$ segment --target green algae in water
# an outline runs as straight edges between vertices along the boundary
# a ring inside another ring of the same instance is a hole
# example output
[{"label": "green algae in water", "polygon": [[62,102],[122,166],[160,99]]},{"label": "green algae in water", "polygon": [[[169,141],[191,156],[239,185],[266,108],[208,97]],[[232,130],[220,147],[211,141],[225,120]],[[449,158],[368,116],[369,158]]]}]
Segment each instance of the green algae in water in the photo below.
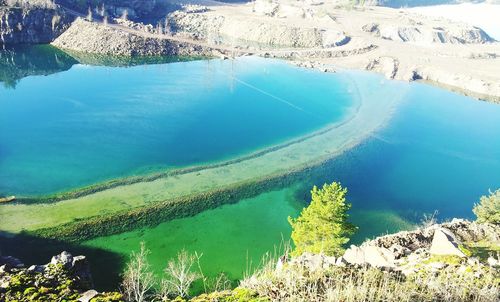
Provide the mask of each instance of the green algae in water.
[{"label": "green algae in water", "polygon": [[[264,193],[252,198],[242,200],[235,204],[222,206],[216,209],[204,211],[196,216],[169,221],[152,228],[142,228],[121,234],[96,238],[82,243],[84,247],[103,249],[109,252],[113,258],[117,254],[127,259],[131,252],[139,249],[140,243],[144,242],[151,253],[148,258],[156,276],[160,279],[168,260],[175,258],[180,250],[184,249],[192,253],[202,254],[200,265],[206,277],[213,278],[223,273],[231,279],[234,286],[246,273],[250,273],[261,264],[262,257],[267,253],[273,254],[282,250],[283,244],[289,244],[291,228],[287,220],[288,216],[296,217],[307,203],[298,192],[301,186],[306,186],[304,181],[280,190]],[[415,225],[389,209],[381,210],[354,210],[350,212],[353,221],[360,229],[351,242],[357,244],[378,234],[410,229]],[[93,269],[97,275],[118,276],[122,271],[109,271],[106,265],[106,257],[93,260]],[[112,289],[117,284],[109,284],[101,281],[98,286]],[[202,287],[198,282],[193,290],[200,291]],[[116,280],[115,276],[109,280]]]},{"label": "green algae in water", "polygon": [[[296,216],[305,204],[296,199],[294,187],[287,189],[265,193],[253,198],[243,200],[236,204],[223,206],[216,209],[206,211],[195,216],[163,223],[153,228],[143,228],[117,235],[97,238],[83,243],[84,246],[103,249],[126,256],[139,248],[140,242],[145,242],[147,247],[151,252],[149,259],[156,275],[160,277],[169,259],[174,258],[182,248],[192,253],[203,254],[200,262],[204,274],[209,277],[214,277],[223,272],[234,281],[242,278],[247,269],[251,269],[258,266],[263,255],[281,244],[283,239],[288,241],[291,230],[287,220],[287,216]],[[102,269],[99,273],[109,274],[105,267],[106,259],[97,259],[98,263],[94,263],[94,269]],[[99,286],[109,287],[104,283]],[[117,274],[120,272],[111,272]]]}]

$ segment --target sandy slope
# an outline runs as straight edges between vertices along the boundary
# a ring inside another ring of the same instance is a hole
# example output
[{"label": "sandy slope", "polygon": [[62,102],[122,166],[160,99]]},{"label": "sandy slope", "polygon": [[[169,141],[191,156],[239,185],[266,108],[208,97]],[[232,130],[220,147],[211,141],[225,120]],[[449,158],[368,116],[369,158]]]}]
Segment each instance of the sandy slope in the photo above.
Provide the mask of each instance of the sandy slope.
[{"label": "sandy slope", "polygon": [[[210,11],[194,13],[178,13],[171,16],[179,30],[204,40],[217,39],[217,43],[241,47],[255,53],[266,50],[270,56],[286,57],[306,61],[310,60],[341,67],[372,70],[383,73],[390,78],[409,80],[422,79],[476,97],[496,102],[500,102],[500,43],[489,41],[487,35],[478,28],[464,23],[441,18],[424,16],[411,11],[380,7],[368,7],[350,8],[322,2],[281,0],[278,4],[263,0],[247,4],[210,6]],[[314,34],[315,42],[296,39],[307,30],[309,39]],[[358,51],[371,45],[371,51]],[[481,12],[487,10],[489,6],[480,6]],[[491,22],[486,15],[484,22]],[[341,37],[348,36],[348,42]]]}]

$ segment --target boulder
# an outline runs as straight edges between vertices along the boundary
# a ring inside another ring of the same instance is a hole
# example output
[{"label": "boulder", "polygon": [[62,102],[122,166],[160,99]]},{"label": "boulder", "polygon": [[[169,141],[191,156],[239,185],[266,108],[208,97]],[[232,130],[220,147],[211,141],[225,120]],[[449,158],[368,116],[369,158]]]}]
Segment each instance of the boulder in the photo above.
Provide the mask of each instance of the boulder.
[{"label": "boulder", "polygon": [[488,256],[487,263],[492,267],[499,267],[500,265],[500,260],[498,259],[493,258],[495,257],[490,256],[489,258]]},{"label": "boulder", "polygon": [[435,255],[453,255],[461,257],[466,257],[466,255],[460,250],[458,246],[459,244],[457,240],[452,232],[444,228],[438,228],[434,233],[433,239],[431,245],[430,254]]},{"label": "boulder", "polygon": [[385,268],[391,268],[395,267],[395,256],[393,252],[386,248],[380,247],[373,245],[363,245],[359,247],[353,245],[348,249],[347,249],[343,257],[348,263],[355,265],[362,265],[367,264],[374,267]]},{"label": "boulder", "polygon": [[348,263],[342,256],[338,258],[337,257],[335,264],[337,266],[346,266]]},{"label": "boulder", "polygon": [[51,260],[50,264],[56,265],[61,264],[66,268],[71,268],[73,263],[73,257],[69,252],[65,251],[64,251],[57,255],[52,257]]},{"label": "boulder", "polygon": [[351,245],[345,252],[343,256],[343,258],[347,263],[352,264],[362,265],[365,261],[365,257],[363,249],[354,245]]},{"label": "boulder", "polygon": [[26,270],[29,272],[39,273],[43,273],[45,271],[46,267],[46,265],[32,265]]},{"label": "boulder", "polygon": [[78,301],[83,302],[89,302],[90,300],[98,295],[98,292],[95,290],[89,290],[85,292],[84,292],[80,298],[79,297]]},{"label": "boulder", "polygon": [[71,272],[75,277],[81,288],[89,288],[87,289],[93,288],[93,281],[92,276],[90,270],[90,264],[85,256],[74,256],[71,265]]},{"label": "boulder", "polygon": [[374,246],[367,246],[364,250],[365,262],[374,267],[385,268],[391,268],[395,267],[395,257],[393,253],[389,250],[385,248]]},{"label": "boulder", "polygon": [[328,268],[332,266],[336,265],[336,258],[331,256],[327,256],[323,254],[304,253],[298,257],[292,258],[290,261],[290,265],[297,265],[302,267],[310,271],[315,271]]}]

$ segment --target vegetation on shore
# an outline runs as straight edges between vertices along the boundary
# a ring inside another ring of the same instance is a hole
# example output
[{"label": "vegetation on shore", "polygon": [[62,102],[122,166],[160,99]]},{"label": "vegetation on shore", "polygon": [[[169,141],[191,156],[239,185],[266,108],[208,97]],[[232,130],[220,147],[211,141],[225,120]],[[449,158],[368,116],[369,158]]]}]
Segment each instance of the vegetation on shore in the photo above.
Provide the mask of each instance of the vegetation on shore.
[{"label": "vegetation on shore", "polygon": [[479,203],[474,205],[473,211],[476,216],[479,222],[487,222],[496,224],[500,224],[500,188],[494,192],[490,192],[490,196],[482,196]]},{"label": "vegetation on shore", "polygon": [[350,237],[354,234],[356,227],[347,221],[348,216],[347,212],[351,205],[346,202],[345,196],[348,190],[335,182],[331,184],[324,184],[323,189],[318,189],[315,185],[311,192],[312,199],[308,207],[303,209],[299,217],[295,219],[290,217],[288,218],[293,230],[291,236],[295,246],[294,255],[299,255],[305,252],[318,253],[323,253],[327,255],[341,255],[344,251],[343,246],[349,242]]},{"label": "vegetation on shore", "polygon": [[[346,262],[344,247],[355,230],[354,226],[348,222],[348,210],[351,206],[346,200],[347,189],[336,183],[324,185],[321,189],[313,187],[311,204],[296,219],[288,218],[293,229],[292,238],[296,246],[285,246],[285,250],[275,255],[267,254],[259,269],[248,274],[234,290],[230,281],[222,274],[214,279],[204,276],[199,260],[202,255],[180,251],[177,257],[167,262],[161,280],[155,277],[148,262],[148,251],[145,245],[141,244],[140,250],[132,254],[123,276],[123,281],[118,292],[97,293],[88,301],[95,302],[117,301],[134,302],[164,302],[171,301],[184,302],[188,301],[199,302],[218,301],[233,302],[296,301],[381,301],[388,302],[433,301],[496,302],[500,297],[500,281],[499,260],[491,256],[500,250],[499,242],[482,239],[461,244],[457,248],[466,253],[464,257],[448,255],[434,255],[429,253],[428,248],[419,248],[410,253],[404,252],[398,263],[400,270],[369,265],[359,265]],[[9,301],[76,301],[82,295],[84,290],[74,277],[59,264],[49,265],[44,274],[37,273],[37,269],[16,270],[1,279],[9,281],[7,289],[0,289],[0,297]],[[480,224],[487,224],[489,229],[498,230],[498,190],[487,197],[483,196],[474,209],[478,219],[473,228],[478,228]],[[202,284],[203,294],[192,297],[192,287],[195,282]],[[425,229],[434,230],[439,226],[426,225]],[[292,257],[287,256],[293,248]]]}]

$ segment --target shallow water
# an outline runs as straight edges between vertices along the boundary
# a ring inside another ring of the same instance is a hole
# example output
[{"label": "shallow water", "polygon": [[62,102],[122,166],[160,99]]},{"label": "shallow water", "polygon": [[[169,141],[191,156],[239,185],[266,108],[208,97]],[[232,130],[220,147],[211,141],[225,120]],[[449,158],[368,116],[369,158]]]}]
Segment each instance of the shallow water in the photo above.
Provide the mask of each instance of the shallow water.
[{"label": "shallow water", "polygon": [[[152,228],[139,228],[133,231],[89,240],[80,246],[105,250],[104,256],[91,259],[99,287],[112,287],[123,266],[110,261],[118,255],[124,258],[143,241],[151,251],[150,259],[157,274],[181,248],[202,254],[201,263],[206,276],[214,276],[223,271],[232,279],[241,278],[250,264],[255,265],[263,254],[289,238],[290,230],[286,217],[295,215],[308,203],[311,185],[340,180],[349,190],[348,199],[353,205],[351,220],[360,227],[352,242],[356,243],[380,234],[410,228],[422,218],[422,214],[438,210],[440,219],[455,217],[472,217],[471,206],[482,196],[500,185],[500,106],[478,101],[423,84],[386,81],[381,76],[359,72],[341,72],[332,75],[293,67],[278,61],[247,58],[234,61],[204,61],[126,68],[93,67],[78,65],[66,72],[46,77],[28,77],[18,83],[15,90],[0,90],[0,150],[0,192],[45,193],[76,187],[112,177],[125,176],[166,167],[190,165],[230,158],[309,133],[330,123],[351,118],[360,99],[365,106],[356,117],[363,116],[343,131],[333,131],[291,146],[288,156],[277,159],[270,154],[241,165],[232,175],[259,177],[273,164],[278,169],[323,156],[317,152],[345,152],[321,166],[303,173],[292,185],[276,188],[232,205],[227,205],[190,217],[162,223]],[[213,186],[232,169],[228,167],[220,170],[220,174],[194,175],[184,188],[181,181],[170,180],[128,187],[75,201],[64,206],[3,206],[5,223],[0,222],[0,230],[20,230],[28,224],[21,220],[17,229],[12,227],[15,220],[34,219],[52,208],[51,219],[73,219],[69,212],[99,211],[100,203],[112,204],[113,199],[129,197],[145,188],[170,188],[161,192],[141,192],[149,197],[134,205],[153,203],[158,196],[175,190],[165,184],[178,185],[178,193],[187,188],[198,190],[202,181]],[[26,262],[37,261],[26,251],[16,251],[14,246],[1,247],[4,253],[27,255]],[[75,102],[51,95],[72,95],[76,93],[92,95]],[[99,93],[86,91],[89,84]],[[109,83],[115,83],[108,94]],[[354,93],[353,82],[359,91]]]}]

